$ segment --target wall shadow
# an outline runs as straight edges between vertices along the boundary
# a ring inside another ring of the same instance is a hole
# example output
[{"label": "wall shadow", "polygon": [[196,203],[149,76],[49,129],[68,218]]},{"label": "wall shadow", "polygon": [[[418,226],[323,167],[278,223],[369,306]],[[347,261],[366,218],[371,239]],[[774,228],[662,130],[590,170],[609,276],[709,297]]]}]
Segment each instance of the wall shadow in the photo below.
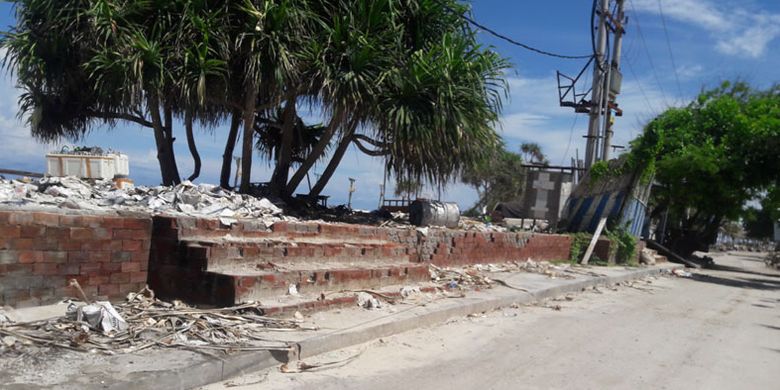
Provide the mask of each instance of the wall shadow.
[{"label": "wall shadow", "polygon": [[690,279],[700,282],[716,284],[729,287],[742,288],[770,291],[780,290],[780,281],[768,279],[748,278],[738,278],[740,277],[731,278],[723,276],[717,276],[709,274],[695,274],[694,272]]}]

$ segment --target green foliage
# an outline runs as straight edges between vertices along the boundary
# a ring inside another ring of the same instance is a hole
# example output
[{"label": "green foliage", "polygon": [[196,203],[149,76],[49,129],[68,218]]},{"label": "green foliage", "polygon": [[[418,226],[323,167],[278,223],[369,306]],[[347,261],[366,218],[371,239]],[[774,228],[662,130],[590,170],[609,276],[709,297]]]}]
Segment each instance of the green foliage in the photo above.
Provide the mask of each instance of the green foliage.
[{"label": "green foliage", "polygon": [[475,165],[465,169],[461,175],[461,181],[474,187],[477,191],[479,197],[473,209],[479,210],[483,207],[491,211],[498,203],[518,200],[522,197],[525,185],[525,170],[522,166],[523,160],[520,155],[501,148],[494,150],[492,154]]},{"label": "green foliage", "polygon": [[578,263],[582,258],[592,238],[591,234],[584,232],[570,234],[572,241],[570,251],[570,256],[569,261],[573,264]]},{"label": "green foliage", "polygon": [[618,264],[637,265],[636,250],[637,238],[630,233],[624,226],[606,230],[606,237],[611,241],[611,251],[614,251],[615,257],[615,262]]},{"label": "green foliage", "polygon": [[653,194],[653,203],[669,210],[671,232],[675,232],[671,246],[686,255],[712,241],[722,220],[738,218],[746,201],[759,197],[776,187],[780,176],[780,87],[776,86],[763,91],[751,89],[746,83],[725,83],[718,88],[700,93],[698,98],[686,107],[669,109],[649,123],[640,137],[632,142],[630,160],[632,164],[647,164],[660,186]]},{"label": "green foliage", "polygon": [[[387,156],[388,168],[397,176],[421,178],[440,184],[489,157],[501,142],[494,128],[507,93],[504,72],[510,66],[506,59],[477,42],[476,31],[458,14],[470,12],[468,7],[455,0],[346,0],[334,1],[288,0],[196,1],[180,0],[160,1],[132,0],[60,1],[16,0],[16,27],[1,39],[6,53],[4,67],[13,71],[23,92],[19,114],[29,118],[33,136],[42,140],[77,139],[98,125],[114,125],[117,120],[127,120],[156,129],[158,150],[173,154],[172,118],[190,116],[206,128],[215,129],[230,118],[243,118],[245,135],[256,135],[265,157],[286,164],[293,158],[301,164],[285,188],[292,192],[314,163],[327,154],[328,146],[361,135],[377,148],[376,155]],[[321,107],[324,125],[309,132],[296,123],[286,127],[277,113],[290,103]],[[243,163],[251,164],[253,141],[243,147]],[[243,177],[248,181],[251,173],[245,168]],[[289,135],[304,135],[300,141]]]},{"label": "green foliage", "polygon": [[599,181],[608,177],[614,176],[616,174],[611,170],[607,161],[596,161],[591,167],[588,173],[590,178],[594,183]]}]

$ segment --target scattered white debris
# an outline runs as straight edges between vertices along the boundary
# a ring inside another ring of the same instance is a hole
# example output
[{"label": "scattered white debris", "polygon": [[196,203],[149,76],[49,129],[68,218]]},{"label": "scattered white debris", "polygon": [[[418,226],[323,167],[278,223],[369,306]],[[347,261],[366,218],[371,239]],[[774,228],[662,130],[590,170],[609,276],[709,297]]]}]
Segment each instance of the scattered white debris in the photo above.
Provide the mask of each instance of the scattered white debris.
[{"label": "scattered white debris", "polygon": [[98,301],[94,303],[86,305],[79,305],[75,303],[71,303],[66,310],[66,316],[70,319],[88,324],[90,329],[99,331],[106,335],[110,335],[118,332],[122,332],[128,329],[128,324],[114,308],[109,301]]},{"label": "scattered white debris", "polygon": [[13,322],[1,309],[0,312],[0,324],[3,324]]},{"label": "scattered white debris", "polygon": [[645,248],[641,250],[640,255],[640,263],[648,265],[655,265],[656,263],[656,259],[654,251],[647,248]]},{"label": "scattered white debris", "polygon": [[675,268],[670,272],[674,275],[680,277],[690,278],[692,277],[692,273],[689,272],[679,268]]},{"label": "scattered white debris", "polygon": [[260,218],[265,222],[271,223],[283,219],[290,219],[281,215],[282,210],[267,199],[234,193],[217,186],[206,184],[195,185],[187,180],[174,187],[159,186],[155,187],[136,186],[131,188],[117,188],[113,180],[93,180],[87,181],[74,177],[47,177],[29,183],[21,181],[0,179],[0,205],[31,206],[91,210],[121,210],[147,212],[153,214],[181,214],[193,216],[219,218],[224,225],[231,225],[241,218]]},{"label": "scattered white debris", "polygon": [[297,285],[293,283],[288,286],[288,295],[295,296],[297,296],[299,293],[297,287]]},{"label": "scattered white debris", "polygon": [[[288,342],[269,338],[268,329],[287,330],[317,330],[313,327],[302,327],[299,322],[267,317],[259,303],[249,303],[231,307],[207,309],[200,309],[185,305],[179,301],[166,302],[154,298],[154,292],[146,288],[137,293],[128,294],[127,302],[116,302],[113,307],[102,301],[88,304],[81,302],[70,305],[66,316],[47,320],[6,324],[0,326],[0,352],[16,349],[20,353],[27,353],[32,350],[18,348],[25,344],[31,347],[60,348],[76,351],[107,354],[132,353],[156,346],[173,347],[180,346],[210,354],[217,351],[227,354],[242,351],[273,350],[289,350]],[[114,327],[114,331],[107,333],[108,326]],[[80,311],[82,321],[76,320]]]},{"label": "scattered white debris", "polygon": [[367,309],[376,309],[381,308],[381,303],[372,295],[368,293],[364,292],[359,292],[357,296],[357,306]]},{"label": "scattered white debris", "polygon": [[411,296],[417,295],[421,293],[420,287],[405,286],[401,288],[400,293],[401,297],[405,299]]}]

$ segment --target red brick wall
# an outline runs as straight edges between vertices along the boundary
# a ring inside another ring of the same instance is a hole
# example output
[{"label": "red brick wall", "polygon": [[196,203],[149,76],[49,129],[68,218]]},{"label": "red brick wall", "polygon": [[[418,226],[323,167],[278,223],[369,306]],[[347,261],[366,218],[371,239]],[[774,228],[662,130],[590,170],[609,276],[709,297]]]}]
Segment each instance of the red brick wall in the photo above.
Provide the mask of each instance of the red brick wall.
[{"label": "red brick wall", "polygon": [[76,290],[68,286],[69,279],[76,278],[89,298],[114,299],[123,297],[129,292],[138,290],[145,285],[147,277],[148,257],[151,239],[151,220],[149,216],[134,214],[72,214],[65,212],[12,211],[0,210],[0,304],[21,307],[52,303],[67,297],[77,296]]},{"label": "red brick wall", "polygon": [[416,246],[418,261],[429,261],[437,265],[449,265],[511,261],[523,261],[529,259],[538,260],[565,260],[569,258],[571,243],[571,238],[566,235],[500,232],[469,232],[445,230],[431,230],[427,235],[421,236]]},{"label": "red brick wall", "polygon": [[[295,222],[278,222],[269,228],[250,221],[240,222],[230,227],[220,225],[218,220],[209,220],[189,218],[155,217],[155,235],[152,264],[178,266],[181,258],[176,254],[180,240],[217,237],[229,234],[233,237],[284,237],[290,239],[317,236],[348,239],[352,241],[361,239],[386,241],[394,247],[400,246],[405,248],[411,262],[433,262],[437,264],[458,264],[496,262],[511,260],[565,260],[569,258],[571,238],[566,235],[500,232],[482,232],[430,229],[426,235],[412,229],[385,228],[361,225]],[[305,245],[300,245],[293,249],[302,251],[307,249]],[[194,268],[202,268],[203,264],[197,263]],[[324,251],[320,256],[329,257]]]}]

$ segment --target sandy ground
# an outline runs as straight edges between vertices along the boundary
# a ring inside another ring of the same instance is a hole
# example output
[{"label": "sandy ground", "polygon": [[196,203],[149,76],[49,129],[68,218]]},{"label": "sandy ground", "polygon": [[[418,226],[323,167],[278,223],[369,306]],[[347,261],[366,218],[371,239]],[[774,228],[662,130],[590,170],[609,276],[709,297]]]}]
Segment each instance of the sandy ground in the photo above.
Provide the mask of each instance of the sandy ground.
[{"label": "sandy ground", "polygon": [[256,372],[203,388],[209,390],[231,388],[294,389],[503,389],[566,388],[589,389],[617,388],[688,389],[777,389],[780,376],[780,273],[766,268],[756,254],[713,256],[721,269],[697,271],[691,279],[665,277],[634,283],[632,287],[604,288],[550,301],[541,306],[521,306],[456,320],[435,327],[423,328],[352,348],[326,354],[304,361],[310,364],[345,361],[322,370],[298,373],[283,373],[277,368]]}]

